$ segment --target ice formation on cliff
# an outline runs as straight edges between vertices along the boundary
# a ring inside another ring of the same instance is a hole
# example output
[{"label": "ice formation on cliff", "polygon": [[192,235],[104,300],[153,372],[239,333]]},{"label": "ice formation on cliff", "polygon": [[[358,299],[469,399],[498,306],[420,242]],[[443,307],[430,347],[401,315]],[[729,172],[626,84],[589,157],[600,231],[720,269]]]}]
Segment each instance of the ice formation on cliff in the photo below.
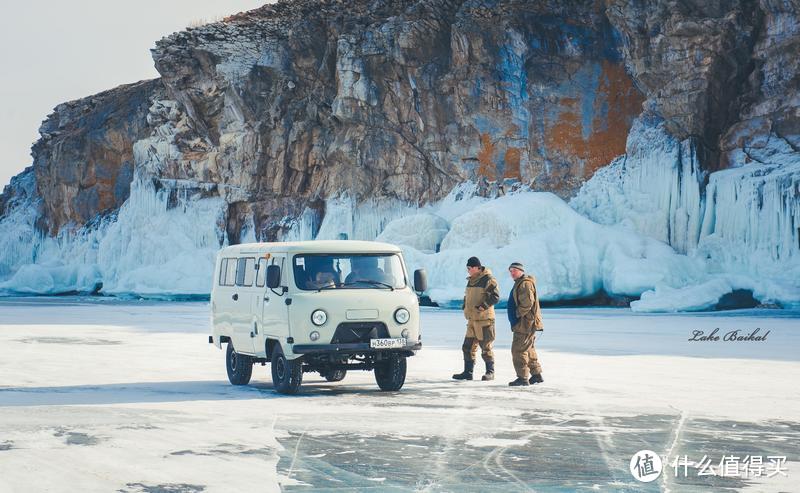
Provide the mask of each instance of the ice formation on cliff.
[{"label": "ice formation on cliff", "polygon": [[[628,153],[597,172],[568,204],[553,194],[523,190],[493,198],[481,197],[475,184],[461,183],[444,200],[421,207],[399,201],[355,200],[346,194],[327,199],[322,219],[311,208],[292,220],[284,239],[376,239],[402,245],[410,270],[422,267],[429,271],[430,297],[442,303],[462,298],[466,259],[474,254],[495,271],[505,294],[512,285],[504,269],[513,261],[522,261],[537,278],[544,301],[589,297],[603,291],[611,295],[641,297],[630,306],[638,311],[671,311],[712,309],[724,295],[742,289],[751,291],[758,301],[792,306],[800,303],[800,159],[777,138],[760,148],[759,162],[737,162],[736,167],[704,176],[699,170],[691,141],[678,142],[668,136],[657,123],[638,120],[628,140]],[[100,217],[81,228],[64,227],[54,239],[35,232],[37,201],[32,172],[19,177],[19,192],[10,202],[0,225],[0,289],[6,292],[48,294],[101,289],[102,293],[162,296],[209,293],[215,253],[228,241],[225,230],[226,201],[217,185],[152,178],[175,151],[168,128],[135,145],[136,171],[129,198],[117,213]],[[252,221],[245,223],[239,236],[245,242],[258,238]]]},{"label": "ice formation on cliff", "polygon": [[[0,252],[0,266],[5,266],[8,271],[0,285],[0,292],[31,294],[57,294],[69,292],[93,292],[99,290],[106,294],[129,294],[159,296],[184,295],[206,295],[210,290],[214,258],[221,244],[225,241],[222,217],[226,201],[209,193],[215,185],[154,179],[161,165],[178,152],[171,141],[175,132],[166,121],[151,137],[137,142],[134,147],[134,156],[137,166],[129,197],[119,210],[109,215],[99,217],[79,228],[67,224],[54,238],[36,232],[33,222],[36,216],[37,200],[33,191],[33,173],[30,174],[30,192],[19,198],[0,222],[0,238],[14,243]],[[151,109],[152,114],[173,109],[171,102],[156,102]]]},{"label": "ice formation on cliff", "polygon": [[[424,253],[404,242],[408,230],[418,230],[414,217],[401,219],[390,224],[377,239],[402,245],[410,269],[424,268],[428,271],[431,298],[441,302],[460,299],[463,294],[466,258],[476,254],[485,265],[494,270],[505,294],[513,284],[505,270],[511,262],[520,261],[537,277],[541,296],[546,300],[587,297],[601,290],[614,294],[636,296],[660,283],[674,285],[695,279],[699,264],[692,259],[676,253],[668,245],[621,227],[600,225],[578,214],[562,200],[551,193],[524,191],[485,201],[468,209],[453,219],[437,253]],[[424,217],[435,214],[438,208],[434,204]],[[403,223],[405,231],[399,231],[398,223]]]},{"label": "ice formation on cliff", "polygon": [[[210,290],[214,259],[220,244],[219,220],[224,202],[217,198],[178,197],[176,203],[170,202],[170,194],[177,191],[168,189],[155,190],[152,183],[138,181],[133,184],[130,197],[115,217],[107,217],[77,230],[63,230],[55,239],[39,235],[25,247],[25,254],[36,259],[35,263],[22,265],[8,280],[0,284],[0,289],[17,293],[54,294],[69,292],[91,292],[102,286],[102,292],[108,294],[176,295],[207,294]],[[0,225],[3,234],[23,234],[33,229],[24,223],[10,223],[6,218]]]},{"label": "ice formation on cliff", "polygon": [[627,155],[617,159],[587,182],[569,205],[600,224],[618,225],[654,238],[669,242],[676,250],[703,263],[704,282],[687,282],[682,285],[658,285],[642,294],[642,299],[631,304],[633,310],[652,311],[671,311],[712,308],[723,295],[738,289],[752,291],[755,298],[763,302],[793,305],[800,303],[800,157],[783,139],[773,136],[747,156],[742,154],[732,168],[709,174],[705,190],[701,183],[707,178],[699,172],[691,141],[678,142],[667,135],[660,126],[640,120],[634,126],[628,140]]}]

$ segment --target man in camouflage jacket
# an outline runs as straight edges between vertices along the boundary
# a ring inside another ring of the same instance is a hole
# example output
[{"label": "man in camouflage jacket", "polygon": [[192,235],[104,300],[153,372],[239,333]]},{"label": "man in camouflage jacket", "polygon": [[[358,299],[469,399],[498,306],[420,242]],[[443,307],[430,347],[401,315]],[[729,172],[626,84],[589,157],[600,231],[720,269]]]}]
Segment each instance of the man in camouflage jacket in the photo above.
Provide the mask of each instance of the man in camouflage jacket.
[{"label": "man in camouflage jacket", "polygon": [[452,375],[455,380],[472,380],[478,345],[482,352],[482,358],[486,366],[486,372],[481,379],[485,381],[494,379],[494,364],[493,343],[495,339],[495,315],[494,306],[499,300],[500,296],[497,282],[490,270],[482,265],[477,257],[471,257],[467,263],[468,277],[462,309],[467,320],[467,328],[462,348],[464,363],[464,369],[463,373]]},{"label": "man in camouflage jacket", "polygon": [[538,295],[536,290],[535,279],[532,275],[526,275],[522,263],[514,262],[509,267],[509,273],[514,280],[514,284],[508,300],[508,317],[513,331],[512,349],[512,360],[517,376],[515,380],[509,383],[509,386],[525,386],[543,382],[538,357],[534,347],[535,332],[543,330],[543,325]]}]

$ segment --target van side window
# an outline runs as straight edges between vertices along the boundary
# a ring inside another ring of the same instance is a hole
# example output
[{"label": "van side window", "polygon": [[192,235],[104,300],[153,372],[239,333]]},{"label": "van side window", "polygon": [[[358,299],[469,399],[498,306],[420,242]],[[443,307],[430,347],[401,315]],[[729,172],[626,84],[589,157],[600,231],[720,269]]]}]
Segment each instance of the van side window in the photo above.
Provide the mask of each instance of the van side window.
[{"label": "van side window", "polygon": [[284,264],[284,257],[273,257],[272,260],[272,265],[277,265],[281,268],[281,272],[283,272]]},{"label": "van side window", "polygon": [[255,270],[255,258],[250,257],[245,259],[245,273],[244,277],[243,286],[252,286],[253,284],[256,273]]},{"label": "van side window", "polygon": [[256,287],[265,287],[265,281],[267,266],[267,259],[262,257],[263,258],[259,258],[257,271],[256,278]]},{"label": "van side window", "polygon": [[281,274],[281,285],[285,285],[283,276],[284,268],[284,262],[285,258],[283,257],[272,257],[272,259],[270,263],[272,265],[276,265],[280,268]]},{"label": "van side window", "polygon": [[251,257],[247,258],[238,258],[236,277],[236,285],[246,287],[252,286],[255,275],[255,259]]},{"label": "van side window", "polygon": [[235,286],[236,275],[237,263],[235,258],[228,258],[227,261],[225,281],[225,286]]},{"label": "van side window", "polygon": [[226,271],[227,267],[228,259],[226,258],[222,258],[224,259],[221,259],[218,279],[218,283],[220,286],[224,286],[225,284]]}]

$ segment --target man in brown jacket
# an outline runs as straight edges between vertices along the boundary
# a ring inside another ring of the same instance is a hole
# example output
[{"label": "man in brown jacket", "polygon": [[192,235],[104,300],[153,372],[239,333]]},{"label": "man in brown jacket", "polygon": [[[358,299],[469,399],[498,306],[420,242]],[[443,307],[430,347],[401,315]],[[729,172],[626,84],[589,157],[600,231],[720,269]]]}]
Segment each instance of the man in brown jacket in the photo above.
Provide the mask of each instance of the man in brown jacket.
[{"label": "man in brown jacket", "polygon": [[509,386],[525,386],[543,382],[540,365],[534,346],[535,332],[543,330],[543,325],[534,276],[524,274],[524,266],[518,262],[514,262],[509,267],[509,271],[514,283],[508,302],[508,316],[513,332],[512,349],[512,360],[517,376],[514,381],[509,382]]},{"label": "man in brown jacket", "polygon": [[480,346],[486,367],[486,373],[482,376],[483,381],[494,380],[494,356],[492,348],[495,337],[495,317],[494,306],[499,300],[500,296],[497,282],[490,270],[482,265],[477,257],[469,257],[467,264],[468,277],[462,309],[467,320],[467,328],[462,348],[464,363],[464,372],[453,375],[453,379],[462,380],[472,380],[473,372],[478,346]]}]

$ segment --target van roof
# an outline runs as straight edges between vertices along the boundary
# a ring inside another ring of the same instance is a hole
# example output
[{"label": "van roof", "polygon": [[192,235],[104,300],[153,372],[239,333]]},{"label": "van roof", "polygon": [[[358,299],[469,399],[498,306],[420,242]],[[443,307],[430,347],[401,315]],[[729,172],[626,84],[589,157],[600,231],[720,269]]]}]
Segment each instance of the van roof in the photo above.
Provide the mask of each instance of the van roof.
[{"label": "van roof", "polygon": [[347,240],[313,240],[311,241],[281,242],[268,242],[250,243],[234,245],[223,248],[222,252],[228,254],[271,252],[303,253],[398,253],[402,250],[393,244],[371,241]]}]

